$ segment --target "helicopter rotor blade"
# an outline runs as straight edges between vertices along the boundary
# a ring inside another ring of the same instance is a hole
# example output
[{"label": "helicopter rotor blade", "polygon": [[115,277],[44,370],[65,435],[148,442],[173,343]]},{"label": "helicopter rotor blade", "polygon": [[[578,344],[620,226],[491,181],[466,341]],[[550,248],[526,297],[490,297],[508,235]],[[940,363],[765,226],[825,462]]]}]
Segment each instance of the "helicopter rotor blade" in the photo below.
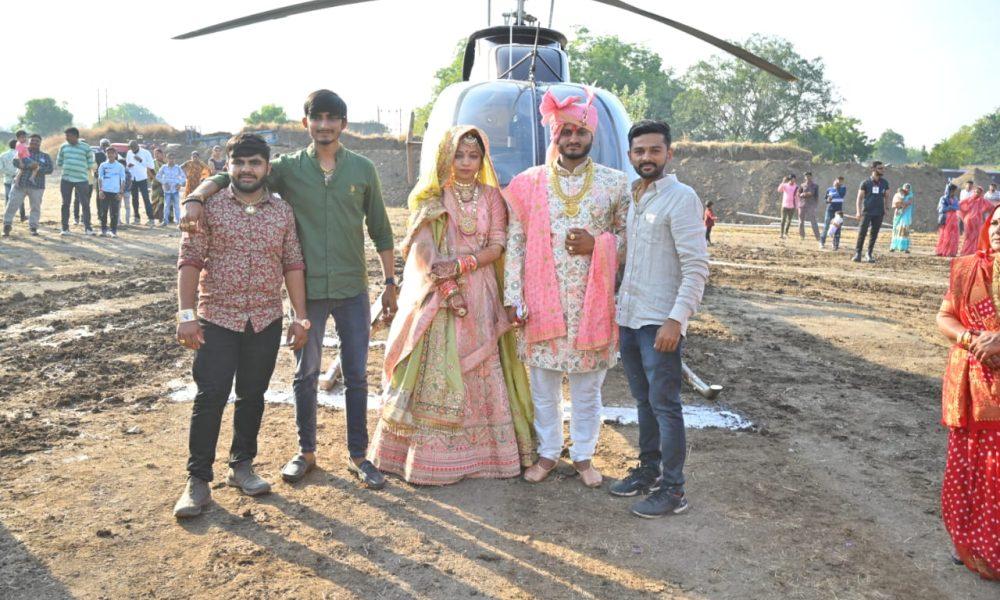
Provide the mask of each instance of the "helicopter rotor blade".
[{"label": "helicopter rotor blade", "polygon": [[634,6],[619,0],[593,0],[599,3],[624,10],[650,19],[684,32],[719,48],[785,81],[797,81],[796,77],[783,69],[756,55],[738,46],[699,30],[684,24]]},{"label": "helicopter rotor blade", "polygon": [[262,12],[227,21],[176,36],[172,39],[180,40],[197,37],[266,21],[314,11],[323,9],[350,5],[373,1],[374,0],[313,0]]}]

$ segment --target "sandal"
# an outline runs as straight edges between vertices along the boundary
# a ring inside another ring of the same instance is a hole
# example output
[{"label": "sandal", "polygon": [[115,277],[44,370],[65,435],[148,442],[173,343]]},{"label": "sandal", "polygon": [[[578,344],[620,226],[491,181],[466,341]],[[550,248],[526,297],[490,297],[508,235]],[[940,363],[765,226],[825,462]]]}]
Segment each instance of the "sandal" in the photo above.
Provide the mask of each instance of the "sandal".
[{"label": "sandal", "polygon": [[603,481],[603,477],[601,473],[590,464],[586,469],[581,470],[574,465],[574,468],[579,475],[583,484],[589,488],[597,488],[601,486]]},{"label": "sandal", "polygon": [[552,466],[548,468],[542,467],[540,460],[531,466],[524,472],[523,479],[530,483],[539,483],[545,480],[558,464],[558,462],[554,461]]}]

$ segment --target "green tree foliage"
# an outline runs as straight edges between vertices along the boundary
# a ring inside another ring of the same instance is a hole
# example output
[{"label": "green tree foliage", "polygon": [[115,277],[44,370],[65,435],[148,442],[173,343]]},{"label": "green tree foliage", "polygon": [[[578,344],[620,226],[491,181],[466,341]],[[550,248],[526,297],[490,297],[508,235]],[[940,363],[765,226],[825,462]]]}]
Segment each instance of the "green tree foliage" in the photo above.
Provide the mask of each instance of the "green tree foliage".
[{"label": "green tree foliage", "polygon": [[625,103],[633,120],[637,120],[632,111],[645,104],[649,107],[644,111],[635,110],[635,114],[673,122],[673,101],[684,88],[671,69],[664,69],[661,56],[643,45],[625,42],[615,36],[594,36],[586,28],[576,28],[575,38],[569,44],[567,50],[570,60],[570,70],[574,81],[593,84],[612,91]]},{"label": "green tree foliage", "polygon": [[37,133],[44,136],[58,132],[72,124],[73,116],[66,108],[64,103],[58,103],[52,98],[37,98],[29,100],[25,103],[25,114],[18,116],[19,126],[33,133]]},{"label": "green tree foliage", "polygon": [[904,137],[900,134],[890,129],[888,129],[881,134],[874,144],[872,156],[876,159],[886,163],[898,165],[909,163]]},{"label": "green tree foliage", "polygon": [[837,114],[824,120],[816,125],[801,132],[790,135],[786,138],[793,140],[803,147],[811,151],[820,159],[836,162],[863,162],[871,155],[873,144],[860,128],[860,120]]},{"label": "green tree foliage", "polygon": [[973,161],[978,164],[1000,165],[1000,108],[982,117],[974,123],[970,141],[973,153]]},{"label": "green tree foliage", "polygon": [[927,151],[925,145],[920,148],[907,148],[907,164],[923,164],[928,162],[929,153]]},{"label": "green tree foliage", "polygon": [[622,89],[612,88],[611,90],[622,102],[631,120],[635,122],[648,117],[650,110],[650,103],[645,82],[642,82],[634,91],[630,90],[627,84]]},{"label": "green tree foliage", "polygon": [[972,145],[973,135],[973,126],[963,126],[958,131],[948,138],[940,142],[933,147],[927,161],[932,165],[939,168],[959,168],[971,164],[974,159],[974,153]]},{"label": "green tree foliage", "polygon": [[291,122],[282,106],[274,104],[265,104],[258,109],[252,112],[249,116],[244,119],[245,125],[255,125],[267,123],[276,123],[281,124]]},{"label": "green tree foliage", "polygon": [[166,121],[155,114],[148,108],[137,104],[127,102],[118,104],[107,111],[105,120],[109,121],[141,125],[162,124]]},{"label": "green tree foliage", "polygon": [[435,102],[442,91],[451,84],[462,81],[462,71],[467,40],[463,39],[456,44],[455,55],[451,63],[438,69],[434,75],[435,81],[430,101],[414,110],[414,131],[415,135],[421,135],[426,128],[427,122]]},{"label": "green tree foliage", "polygon": [[781,38],[753,35],[743,44],[745,48],[796,75],[797,82],[785,82],[739,59],[717,56],[691,66],[682,80],[686,88],[673,102],[673,111],[679,129],[695,140],[727,140],[757,142],[770,142],[810,129],[826,115],[832,114],[838,103],[831,84],[824,76],[825,67],[821,58],[807,60],[797,53],[791,43]]}]

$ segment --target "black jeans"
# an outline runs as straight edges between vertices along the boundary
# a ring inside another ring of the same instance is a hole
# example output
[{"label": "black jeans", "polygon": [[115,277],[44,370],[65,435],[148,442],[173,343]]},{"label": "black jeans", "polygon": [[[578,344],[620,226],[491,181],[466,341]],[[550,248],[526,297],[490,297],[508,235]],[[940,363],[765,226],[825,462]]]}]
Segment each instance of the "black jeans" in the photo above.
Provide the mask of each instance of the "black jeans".
[{"label": "black jeans", "polygon": [[99,198],[97,202],[99,219],[102,232],[108,231],[108,221],[110,215],[110,231],[116,233],[119,223],[120,197],[118,193],[104,192],[104,200]]},{"label": "black jeans", "polygon": [[150,201],[149,182],[148,180],[137,181],[133,180],[131,186],[131,190],[133,213],[133,218],[136,223],[140,220],[139,205],[138,200],[140,192],[143,199],[145,210],[148,220],[153,221],[153,209]]},{"label": "black jeans", "polygon": [[80,182],[71,182],[64,179],[60,181],[60,190],[62,198],[61,217],[61,225],[63,230],[69,230],[69,219],[71,200],[74,193],[77,201],[83,207],[83,222],[86,230],[91,230],[90,197],[90,186],[86,181]]},{"label": "black jeans", "polygon": [[202,320],[205,343],[196,353],[192,371],[198,390],[195,397],[190,425],[188,471],[191,475],[206,481],[213,480],[213,466],[222,417],[235,378],[236,399],[233,420],[233,433],[229,461],[230,466],[255,458],[257,451],[257,437],[264,409],[264,396],[274,369],[282,333],[281,319],[277,319],[259,333],[255,333],[249,323],[243,332],[232,331]]},{"label": "black jeans", "polygon": [[859,255],[863,250],[865,239],[868,233],[869,227],[871,228],[871,235],[869,239],[867,253],[872,254],[875,246],[879,231],[883,221],[884,215],[874,215],[864,214],[860,225],[856,247],[856,251]]}]

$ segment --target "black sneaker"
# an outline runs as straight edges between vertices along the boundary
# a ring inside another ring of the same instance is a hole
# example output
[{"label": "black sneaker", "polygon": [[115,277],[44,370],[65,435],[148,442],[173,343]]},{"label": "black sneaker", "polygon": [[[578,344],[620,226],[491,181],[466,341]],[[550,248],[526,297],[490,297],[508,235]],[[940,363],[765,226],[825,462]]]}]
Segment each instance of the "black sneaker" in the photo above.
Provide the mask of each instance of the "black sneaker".
[{"label": "black sneaker", "polygon": [[654,465],[641,463],[637,466],[629,469],[627,475],[623,478],[609,487],[609,491],[612,495],[622,497],[630,497],[635,496],[641,493],[646,494],[660,489],[660,475],[658,470]]},{"label": "black sneaker", "polygon": [[377,490],[384,488],[385,484],[385,477],[369,460],[364,460],[360,465],[356,465],[352,460],[348,459],[348,470],[356,476],[368,489]]},{"label": "black sneaker", "polygon": [[688,509],[689,505],[683,492],[675,492],[666,488],[662,488],[643,499],[633,504],[630,511],[635,515],[644,518],[656,518],[668,515],[674,515],[682,513]]},{"label": "black sneaker", "polygon": [[851,261],[856,262],[860,262],[861,260],[861,254],[860,252],[856,252],[852,257]]}]

